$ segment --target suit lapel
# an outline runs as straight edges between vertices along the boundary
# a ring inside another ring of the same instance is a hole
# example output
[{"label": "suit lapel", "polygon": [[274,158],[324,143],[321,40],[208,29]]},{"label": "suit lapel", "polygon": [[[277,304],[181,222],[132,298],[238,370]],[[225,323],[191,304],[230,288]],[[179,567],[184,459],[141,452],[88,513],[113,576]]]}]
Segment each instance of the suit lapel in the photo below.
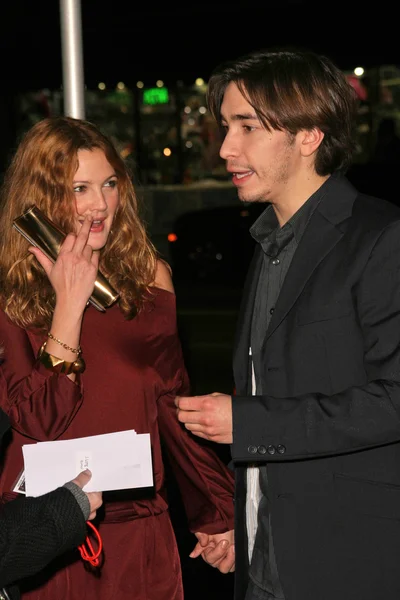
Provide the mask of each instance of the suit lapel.
[{"label": "suit lapel", "polygon": [[247,373],[250,339],[251,323],[257,286],[263,258],[261,246],[257,245],[254,255],[249,268],[244,287],[239,315],[236,328],[236,336],[234,345],[233,366],[235,380],[237,388],[241,386],[240,382],[246,382],[248,373]]},{"label": "suit lapel", "polygon": [[344,234],[344,228],[339,225],[351,215],[353,205],[357,192],[345,178],[334,179],[312,216],[295,253],[284,282],[267,331],[266,339],[268,339],[286,316],[302,291],[312,274],[319,264],[334,247]]},{"label": "suit lapel", "polygon": [[[332,180],[325,195],[312,216],[296,251],[282,287],[267,333],[266,339],[273,333],[285,317],[302,291],[315,269],[341,238],[345,228],[340,225],[350,217],[357,192],[345,177],[332,176]],[[253,259],[249,269],[244,288],[237,325],[233,359],[233,368],[236,386],[240,394],[246,393],[250,375],[248,371],[249,363],[248,355],[250,342],[251,322],[256,292],[263,256],[261,246],[257,245]]]}]

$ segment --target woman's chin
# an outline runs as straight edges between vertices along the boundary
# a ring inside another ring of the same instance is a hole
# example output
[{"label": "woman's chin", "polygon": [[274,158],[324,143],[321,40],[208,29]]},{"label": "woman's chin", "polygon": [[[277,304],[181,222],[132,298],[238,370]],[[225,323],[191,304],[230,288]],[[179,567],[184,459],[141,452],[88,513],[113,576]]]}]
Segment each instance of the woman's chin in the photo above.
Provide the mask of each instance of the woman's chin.
[{"label": "woman's chin", "polygon": [[107,241],[108,236],[103,236],[89,235],[89,238],[87,243],[92,247],[93,251],[98,251],[102,250],[105,246]]}]

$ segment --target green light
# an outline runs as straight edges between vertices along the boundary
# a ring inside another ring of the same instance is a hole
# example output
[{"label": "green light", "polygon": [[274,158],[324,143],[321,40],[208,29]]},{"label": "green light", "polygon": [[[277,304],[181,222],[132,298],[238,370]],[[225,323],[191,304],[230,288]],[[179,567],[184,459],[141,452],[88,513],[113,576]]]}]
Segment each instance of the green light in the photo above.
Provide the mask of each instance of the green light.
[{"label": "green light", "polygon": [[143,91],[143,104],[150,105],[163,104],[167,104],[169,101],[169,96],[168,89],[165,87],[157,88],[150,88]]}]

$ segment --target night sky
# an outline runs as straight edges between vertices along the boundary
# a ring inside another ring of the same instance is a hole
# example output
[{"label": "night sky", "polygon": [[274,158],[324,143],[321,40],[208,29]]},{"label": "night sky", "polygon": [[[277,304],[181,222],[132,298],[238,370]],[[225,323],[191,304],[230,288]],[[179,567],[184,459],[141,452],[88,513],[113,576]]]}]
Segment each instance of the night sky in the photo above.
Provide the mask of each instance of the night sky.
[{"label": "night sky", "polygon": [[[283,45],[299,46],[326,54],[332,58],[340,68],[347,70],[359,65],[366,67],[382,64],[400,64],[400,27],[391,2],[378,2],[374,10],[359,2],[309,2],[298,0],[284,0],[260,3],[241,0],[228,3],[174,2],[157,2],[129,0],[81,0],[85,80],[88,87],[95,87],[100,80],[111,86],[122,80],[129,86],[139,79],[152,86],[156,79],[163,79],[166,84],[179,80],[190,83],[197,77],[207,79],[215,66],[225,60],[237,57],[252,50]],[[1,9],[0,57],[3,83],[19,89],[46,87],[57,88],[62,84],[60,19],[58,0],[9,0]]]}]

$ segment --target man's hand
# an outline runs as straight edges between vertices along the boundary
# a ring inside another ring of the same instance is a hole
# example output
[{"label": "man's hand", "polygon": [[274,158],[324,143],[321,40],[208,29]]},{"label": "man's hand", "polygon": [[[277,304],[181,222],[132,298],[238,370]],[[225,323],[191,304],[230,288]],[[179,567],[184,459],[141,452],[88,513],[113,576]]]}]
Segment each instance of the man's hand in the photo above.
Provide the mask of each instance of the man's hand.
[{"label": "man's hand", "polygon": [[[101,506],[103,501],[101,492],[86,492],[90,505],[90,511],[89,520],[95,519],[97,509]],[[82,489],[90,480],[92,476],[91,471],[87,469],[81,472],[72,482],[76,484]]]},{"label": "man's hand", "polygon": [[200,532],[195,532],[198,542],[193,550],[190,554],[190,558],[195,558],[201,555],[209,565],[219,569],[221,573],[229,573],[235,570],[234,535],[234,531],[233,530],[219,534],[208,534]]},{"label": "man's hand", "polygon": [[178,420],[184,424],[187,429],[193,433],[193,434],[211,441],[230,444],[233,440],[232,429],[232,400],[231,396],[220,393],[214,393],[209,395],[186,397],[177,396],[175,399]]}]

